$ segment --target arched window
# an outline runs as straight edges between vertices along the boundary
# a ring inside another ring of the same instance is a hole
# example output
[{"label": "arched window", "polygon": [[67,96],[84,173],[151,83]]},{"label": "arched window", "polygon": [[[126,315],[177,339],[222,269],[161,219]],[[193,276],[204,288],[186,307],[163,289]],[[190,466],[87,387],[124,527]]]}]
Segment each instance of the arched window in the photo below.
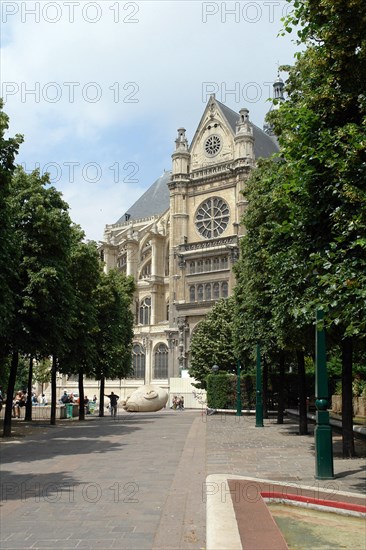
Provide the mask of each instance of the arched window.
[{"label": "arched window", "polygon": [[203,300],[203,285],[201,284],[200,283],[197,287],[197,300],[198,302],[202,302]]},{"label": "arched window", "polygon": [[198,260],[196,264],[197,271],[195,272],[199,273],[202,273],[203,269],[203,260]]},{"label": "arched window", "polygon": [[219,283],[214,283],[213,286],[213,298],[216,299],[214,300],[219,299],[220,295],[220,290]]},{"label": "arched window", "polygon": [[214,258],[213,261],[213,270],[215,271],[220,269],[220,258]]},{"label": "arched window", "polygon": [[221,289],[221,297],[226,298],[228,297],[228,283],[226,282],[222,282]]},{"label": "arched window", "polygon": [[147,325],[151,324],[150,323],[151,315],[151,299],[152,298],[148,297],[141,301],[139,312],[139,320],[140,324]]},{"label": "arched window", "polygon": [[157,345],[154,352],[154,356],[153,379],[164,379],[168,378],[168,347],[162,343]]},{"label": "arched window", "polygon": [[139,344],[134,344],[133,347],[132,360],[133,372],[130,376],[131,378],[144,379],[145,377],[145,353],[143,347]]},{"label": "arched window", "polygon": [[211,259],[206,259],[205,262],[205,271],[207,272],[211,271]]},{"label": "arched window", "polygon": [[195,262],[193,261],[191,261],[189,265],[190,269],[190,274],[194,274],[195,272]]},{"label": "arched window", "polygon": [[205,300],[211,300],[211,283],[210,285],[209,283],[205,285]]},{"label": "arched window", "polygon": [[228,267],[228,258],[227,256],[223,256],[221,259],[221,268],[223,269],[227,269]]},{"label": "arched window", "polygon": [[191,285],[193,286],[190,286],[189,291],[190,298],[190,302],[195,302],[196,297],[195,296],[196,292],[195,294],[195,286]]},{"label": "arched window", "polygon": [[144,266],[141,271],[140,275],[140,279],[143,279],[149,277],[151,274],[151,260],[149,260]]},{"label": "arched window", "polygon": [[169,246],[167,246],[165,253],[164,263],[165,265],[165,276],[168,276],[169,274]]}]

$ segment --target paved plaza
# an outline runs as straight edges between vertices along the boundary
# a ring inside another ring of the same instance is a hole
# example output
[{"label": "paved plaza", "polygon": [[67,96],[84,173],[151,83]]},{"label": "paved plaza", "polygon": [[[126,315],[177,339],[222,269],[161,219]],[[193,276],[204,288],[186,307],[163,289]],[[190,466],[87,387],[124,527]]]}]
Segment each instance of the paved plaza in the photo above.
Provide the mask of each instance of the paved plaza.
[{"label": "paved plaza", "polygon": [[288,421],[280,427],[274,420],[264,420],[265,428],[255,428],[254,417],[223,415],[204,416],[200,411],[180,411],[164,410],[157,413],[143,414],[120,414],[117,419],[92,417],[81,423],[76,420],[61,421],[54,428],[44,423],[25,438],[2,440],[1,497],[1,549],[71,549],[75,548],[102,549],[206,549],[206,513],[205,506],[207,494],[206,475],[225,474],[244,476],[341,491],[365,493],[366,452],[365,442],[356,443],[360,458],[345,460],[340,459],[340,436],[334,436],[334,457],[335,480],[315,481],[314,436],[298,436],[296,422]]}]

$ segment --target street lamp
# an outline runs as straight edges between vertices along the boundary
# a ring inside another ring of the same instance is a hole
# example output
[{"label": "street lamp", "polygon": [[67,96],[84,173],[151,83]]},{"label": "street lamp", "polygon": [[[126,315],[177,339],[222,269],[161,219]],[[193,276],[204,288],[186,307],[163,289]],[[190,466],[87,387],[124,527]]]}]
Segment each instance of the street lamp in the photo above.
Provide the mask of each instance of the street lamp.
[{"label": "street lamp", "polygon": [[256,422],[255,427],[264,427],[263,422],[263,411],[262,390],[262,382],[261,359],[261,353],[259,343],[256,347]]},{"label": "street lamp", "polygon": [[216,374],[219,370],[219,366],[216,364],[214,364],[211,369],[213,374]]},{"label": "street lamp", "polygon": [[237,392],[236,411],[236,416],[242,416],[242,412],[241,393],[241,381],[240,379],[241,367],[239,359],[237,362]]},{"label": "street lamp", "polygon": [[316,365],[315,374],[316,406],[317,410],[316,415],[315,439],[316,463],[316,479],[324,480],[329,479],[334,479],[333,453],[332,440],[332,429],[329,422],[328,402],[329,398],[328,381],[326,362],[326,345],[325,330],[323,325],[324,317],[324,312],[321,310],[316,310]]}]

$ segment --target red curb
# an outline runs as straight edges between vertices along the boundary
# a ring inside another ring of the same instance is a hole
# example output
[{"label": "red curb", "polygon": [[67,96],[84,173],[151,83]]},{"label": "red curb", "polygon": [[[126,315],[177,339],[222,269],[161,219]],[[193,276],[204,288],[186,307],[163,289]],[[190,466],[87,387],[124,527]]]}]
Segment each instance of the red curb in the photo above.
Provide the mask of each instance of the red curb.
[{"label": "red curb", "polygon": [[327,499],[320,499],[292,494],[286,494],[285,497],[283,493],[277,492],[262,492],[260,493],[263,498],[278,499],[282,501],[284,500],[288,500],[306,503],[311,504],[315,504],[321,506],[334,508],[341,509],[358,512],[366,514],[366,506],[355,504],[343,502],[326,500]]}]

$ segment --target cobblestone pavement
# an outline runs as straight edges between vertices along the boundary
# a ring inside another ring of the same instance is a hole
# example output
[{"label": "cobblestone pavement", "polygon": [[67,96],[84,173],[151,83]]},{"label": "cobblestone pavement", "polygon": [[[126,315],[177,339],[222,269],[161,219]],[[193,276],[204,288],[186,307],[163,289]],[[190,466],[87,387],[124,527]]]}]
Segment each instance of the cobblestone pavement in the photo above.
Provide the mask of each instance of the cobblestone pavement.
[{"label": "cobblestone pavement", "polygon": [[229,415],[219,414],[207,417],[207,475],[221,473],[238,475],[275,481],[281,481],[339,491],[359,492],[365,495],[366,485],[366,441],[356,440],[356,450],[360,457],[346,460],[341,458],[341,436],[333,433],[334,472],[335,480],[315,480],[315,456],[313,431],[314,426],[309,424],[309,436],[298,436],[298,424],[291,420],[285,420],[285,424],[277,425],[275,419],[264,420],[264,428],[255,428],[255,417],[244,416],[238,417]]},{"label": "cobblestone pavement", "polygon": [[84,422],[64,421],[53,427],[47,425],[23,438],[2,441],[1,503],[1,549],[8,549],[110,549],[197,550],[205,548],[205,528],[206,474],[226,474],[278,481],[336,491],[365,492],[366,442],[356,442],[359,458],[344,460],[340,459],[341,437],[333,435],[335,480],[315,481],[314,436],[298,436],[296,421],[286,420],[284,425],[277,425],[274,420],[264,420],[264,428],[256,428],[254,417],[225,415],[203,416],[200,411],[178,411],[165,410],[158,413],[131,415],[124,413],[115,420],[109,418],[91,418]]},{"label": "cobblestone pavement", "polygon": [[132,415],[123,414],[115,420],[109,418],[91,418],[84,422],[66,421],[39,434],[19,440],[2,441],[1,549],[71,549],[76,548],[101,549],[204,548],[205,526],[205,511],[200,492],[205,478],[204,426],[199,412],[176,412],[165,410],[158,413]]}]

